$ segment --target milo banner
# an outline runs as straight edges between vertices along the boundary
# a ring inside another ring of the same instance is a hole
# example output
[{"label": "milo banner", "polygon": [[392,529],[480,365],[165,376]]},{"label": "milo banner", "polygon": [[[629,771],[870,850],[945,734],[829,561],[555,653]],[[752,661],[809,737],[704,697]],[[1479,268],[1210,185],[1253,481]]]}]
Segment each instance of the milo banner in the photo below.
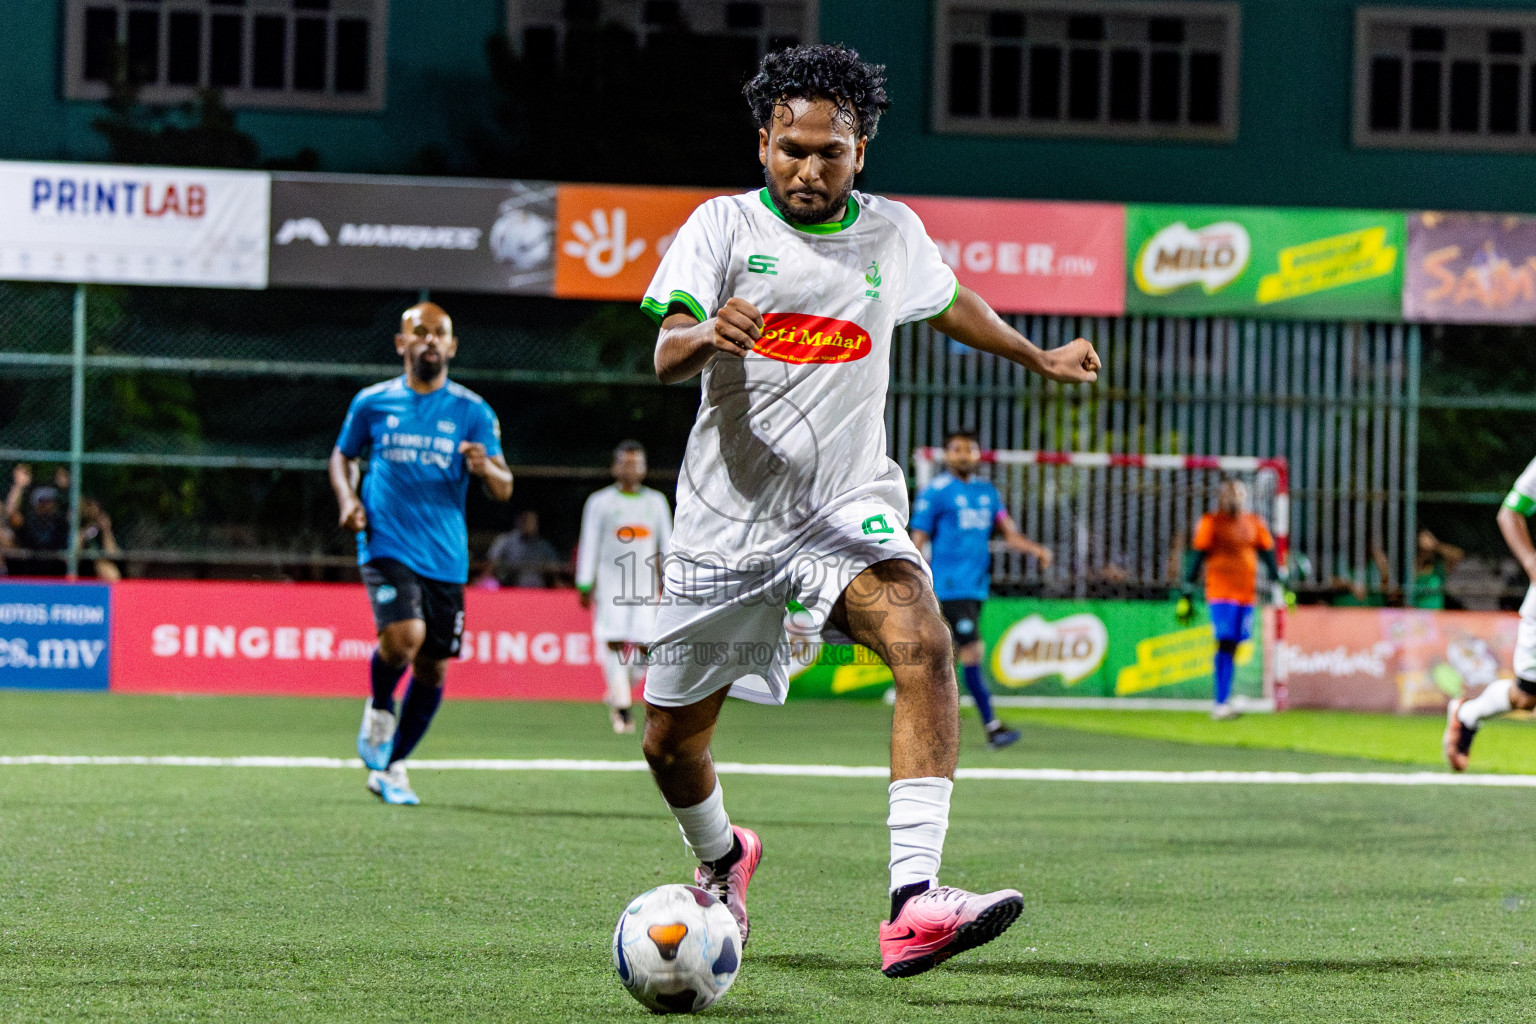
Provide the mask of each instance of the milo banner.
[{"label": "milo banner", "polygon": [[[994,694],[1036,697],[1210,699],[1213,685],[1212,670],[1216,644],[1202,605],[1196,619],[1186,626],[1177,622],[1173,602],[1049,600],[995,597],[984,604],[980,626],[986,649],[984,673]],[[792,669],[792,697],[880,697],[892,683],[890,672],[871,653],[861,648],[823,646],[816,657],[801,656]],[[1239,648],[1234,693],[1253,698],[1263,697],[1262,645],[1252,641]]]},{"label": "milo banner", "polygon": [[1237,315],[1299,318],[1400,319],[1406,218],[1400,213],[1376,211],[1195,206],[1141,205],[1127,207],[1127,313],[1149,315]]}]

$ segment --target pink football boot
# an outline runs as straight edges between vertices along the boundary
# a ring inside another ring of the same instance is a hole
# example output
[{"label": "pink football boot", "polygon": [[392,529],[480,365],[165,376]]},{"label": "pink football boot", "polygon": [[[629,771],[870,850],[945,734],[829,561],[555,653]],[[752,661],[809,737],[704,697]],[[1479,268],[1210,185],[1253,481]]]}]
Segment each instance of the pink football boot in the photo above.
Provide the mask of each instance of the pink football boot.
[{"label": "pink football boot", "polygon": [[746,907],[746,891],[751,878],[760,862],[763,850],[761,841],[754,831],[733,825],[732,832],[742,848],[742,856],[725,871],[717,873],[702,864],[696,869],[695,880],[697,885],[724,903],[738,923],[742,949],[746,945],[750,929]]},{"label": "pink football boot", "polygon": [[908,977],[923,973],[957,954],[988,942],[1002,934],[1022,914],[1023,897],[1018,891],[1007,889],[985,894],[977,894],[948,886],[929,889],[908,899],[895,921],[881,923],[879,930],[883,974],[893,978]]}]

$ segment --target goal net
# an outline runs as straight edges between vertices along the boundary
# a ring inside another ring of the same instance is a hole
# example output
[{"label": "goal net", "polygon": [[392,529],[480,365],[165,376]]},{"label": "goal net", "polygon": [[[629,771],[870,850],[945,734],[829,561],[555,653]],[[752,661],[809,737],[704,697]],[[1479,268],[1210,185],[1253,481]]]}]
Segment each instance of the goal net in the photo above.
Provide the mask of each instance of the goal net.
[{"label": "goal net", "polygon": [[[981,475],[990,477],[1004,498],[1009,514],[1027,537],[1050,548],[1054,563],[1046,570],[1037,561],[1006,550],[1000,541],[993,541],[993,585],[995,593],[1063,597],[1163,598],[1181,576],[1182,557],[1201,515],[1215,507],[1220,481],[1232,477],[1247,484],[1250,509],[1265,519],[1276,539],[1278,561],[1285,566],[1289,546],[1289,491],[1286,459],[1240,456],[1123,455],[1099,452],[983,451]],[[919,492],[944,468],[943,449],[928,447],[915,450],[912,464]]]}]

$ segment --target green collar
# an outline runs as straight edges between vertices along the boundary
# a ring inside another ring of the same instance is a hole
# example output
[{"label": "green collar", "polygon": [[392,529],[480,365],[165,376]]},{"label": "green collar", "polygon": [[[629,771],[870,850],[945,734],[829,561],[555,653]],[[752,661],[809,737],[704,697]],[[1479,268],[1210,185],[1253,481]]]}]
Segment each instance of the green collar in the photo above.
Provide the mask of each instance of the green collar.
[{"label": "green collar", "polygon": [[838,222],[804,225],[788,221],[774,203],[767,188],[759,190],[759,196],[763,204],[777,217],[796,230],[806,233],[819,235],[836,233],[851,227],[859,215],[859,206],[854,196],[850,195],[846,205],[845,216]]}]

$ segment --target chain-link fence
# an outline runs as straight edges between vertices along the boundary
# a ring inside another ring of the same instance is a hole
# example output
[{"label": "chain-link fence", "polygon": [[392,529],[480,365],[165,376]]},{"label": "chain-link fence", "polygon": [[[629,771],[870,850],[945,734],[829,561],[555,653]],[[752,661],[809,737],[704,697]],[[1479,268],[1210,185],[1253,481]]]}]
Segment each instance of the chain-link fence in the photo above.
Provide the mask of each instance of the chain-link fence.
[{"label": "chain-link fence", "polygon": [[[337,529],[324,466],[348,403],[360,387],[401,372],[393,341],[400,313],[418,294],[288,291],[259,292],[0,284],[0,460],[30,464],[37,486],[49,486],[57,467],[79,466],[79,497],[96,498],[109,517],[129,573],[330,578],[352,563],[351,541]],[[664,389],[649,370],[654,330],[630,307],[471,295],[434,295],[453,314],[461,344],[452,375],[485,396],[502,417],[507,458],[518,474],[513,506],[493,506],[471,490],[471,523],[482,551],[490,535],[509,526],[514,508],[541,510],[559,550],[575,540],[566,510],[606,478],[607,453],[616,441],[635,433],[656,448],[659,482],[679,457],[696,399],[687,389]]]},{"label": "chain-link fence", "polygon": [[[80,466],[74,503],[94,497],[111,518],[128,573],[338,578],[352,563],[351,540],[338,529],[324,466],[348,403],[359,387],[401,372],[393,340],[400,314],[419,294],[288,290],[260,291],[0,284],[0,459],[33,463],[41,484],[56,466]],[[887,419],[890,453],[906,468],[914,447],[941,443],[947,427],[974,425],[987,446],[1152,453],[1281,455],[1293,466],[1294,539],[1310,586],[1326,589],[1336,576],[1364,581],[1383,557],[1399,582],[1411,581],[1416,509],[1418,329],[1410,326],[1179,319],[1018,317],[1015,326],[1049,348],[1083,333],[1099,346],[1107,368],[1103,385],[1088,390],[1049,384],[1004,361],[958,346],[920,324],[897,332]],[[608,454],[619,439],[635,436],[651,449],[654,482],[670,491],[697,404],[697,385],[659,386],[650,369],[654,329],[631,305],[434,293],[453,317],[461,344],[452,375],[485,396],[502,419],[507,457],[519,478],[511,506],[494,506],[471,487],[469,514],[475,554],[522,509],[542,512],[545,532],[562,555],[574,545],[582,499],[606,481]],[[1010,498],[1026,532],[1053,513],[1029,488]]]}]

